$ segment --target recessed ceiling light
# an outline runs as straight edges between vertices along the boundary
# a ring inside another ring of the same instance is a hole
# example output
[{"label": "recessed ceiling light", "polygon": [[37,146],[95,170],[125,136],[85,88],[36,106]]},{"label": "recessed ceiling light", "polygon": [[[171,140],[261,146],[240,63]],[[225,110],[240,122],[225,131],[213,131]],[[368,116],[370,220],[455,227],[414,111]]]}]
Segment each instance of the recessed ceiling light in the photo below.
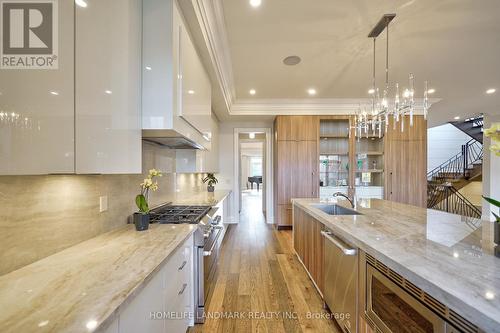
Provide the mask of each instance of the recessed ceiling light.
[{"label": "recessed ceiling light", "polygon": [[75,0],[75,4],[79,6],[79,7],[86,8],[88,5],[85,0]]},{"label": "recessed ceiling light", "polygon": [[289,56],[283,59],[283,62],[285,65],[292,66],[299,64],[301,62],[301,58],[295,55],[291,55],[293,56]]},{"label": "recessed ceiling light", "polygon": [[254,139],[255,137],[255,133],[249,133],[249,137],[250,139]]},{"label": "recessed ceiling light", "polygon": [[250,89],[252,90],[249,90],[250,95],[255,95],[256,94],[256,90],[254,89]]},{"label": "recessed ceiling light", "polygon": [[50,91],[50,95],[51,94],[56,96],[60,94],[56,91]]},{"label": "recessed ceiling light", "polygon": [[427,92],[429,93],[427,94],[431,94],[435,93],[436,90],[432,88],[430,90],[429,88]]},{"label": "recessed ceiling light", "polygon": [[486,93],[488,94],[492,94],[496,92],[496,89],[495,88],[491,88],[487,90]]},{"label": "recessed ceiling light", "polygon": [[250,0],[249,2],[251,6],[255,8],[260,6],[262,2],[261,0]]},{"label": "recessed ceiling light", "polygon": [[195,92],[194,90],[188,90],[188,92],[187,90],[188,94],[192,95],[196,93]]},{"label": "recessed ceiling light", "polygon": [[491,291],[487,291],[485,294],[485,298],[489,300],[493,300],[495,298],[495,294],[492,292]]},{"label": "recessed ceiling light", "polygon": [[371,88],[373,89],[369,89],[368,92],[368,94],[374,94],[375,90],[376,89]]},{"label": "recessed ceiling light", "polygon": [[309,88],[307,91],[308,94],[312,96],[317,94],[317,91],[313,88]]},{"label": "recessed ceiling light", "polygon": [[105,90],[105,93],[110,95],[111,93],[112,95],[112,91],[110,90]]},{"label": "recessed ceiling light", "polygon": [[150,71],[153,69],[149,66],[145,66],[145,69],[149,71]]},{"label": "recessed ceiling light", "polygon": [[460,116],[456,116],[455,115],[454,120],[459,120],[460,118]]}]

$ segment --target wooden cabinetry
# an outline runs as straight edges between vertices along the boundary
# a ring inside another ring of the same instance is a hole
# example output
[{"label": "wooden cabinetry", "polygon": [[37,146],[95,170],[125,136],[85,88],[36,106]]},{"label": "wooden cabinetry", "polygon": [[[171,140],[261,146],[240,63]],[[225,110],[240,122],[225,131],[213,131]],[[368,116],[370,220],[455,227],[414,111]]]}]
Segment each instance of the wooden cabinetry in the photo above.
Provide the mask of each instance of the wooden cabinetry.
[{"label": "wooden cabinetry", "polygon": [[275,129],[276,137],[278,141],[317,141],[319,128],[318,117],[314,116],[277,116],[275,122]]},{"label": "wooden cabinetry", "polygon": [[426,176],[427,168],[427,123],[423,116],[414,116],[414,122],[413,126],[409,126],[409,117],[405,116],[405,127],[402,133],[399,127],[400,123],[393,130],[392,119],[385,140],[385,149],[384,162],[386,170],[385,185],[385,199],[398,202],[422,207],[426,207],[427,193],[427,180]]},{"label": "wooden cabinetry", "polygon": [[275,222],[278,227],[292,225],[291,215],[291,198],[297,198],[318,197],[319,188],[318,165],[318,118],[314,116],[278,116],[275,121],[274,160],[274,182]]},{"label": "wooden cabinetry", "polygon": [[321,293],[323,292],[324,274],[323,258],[324,240],[321,234],[321,230],[323,229],[323,224],[312,217],[299,208],[295,207],[293,209],[293,242],[295,251]]}]

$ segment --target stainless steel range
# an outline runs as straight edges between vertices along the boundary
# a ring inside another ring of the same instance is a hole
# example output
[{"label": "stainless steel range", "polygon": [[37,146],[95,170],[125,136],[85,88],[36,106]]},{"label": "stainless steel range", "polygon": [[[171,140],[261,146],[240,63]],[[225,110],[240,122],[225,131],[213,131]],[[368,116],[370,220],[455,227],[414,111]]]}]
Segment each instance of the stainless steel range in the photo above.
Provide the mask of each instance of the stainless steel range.
[{"label": "stainless steel range", "polygon": [[217,262],[222,241],[225,231],[220,215],[217,214],[218,207],[202,206],[193,206],[173,205],[167,204],[155,208],[150,211],[150,219],[151,223],[169,224],[177,224],[182,223],[197,224],[198,227],[194,234],[194,248],[193,252],[194,272],[194,315],[195,323],[203,323],[205,318],[204,314],[205,304],[209,293],[214,284],[214,280],[217,268]]}]

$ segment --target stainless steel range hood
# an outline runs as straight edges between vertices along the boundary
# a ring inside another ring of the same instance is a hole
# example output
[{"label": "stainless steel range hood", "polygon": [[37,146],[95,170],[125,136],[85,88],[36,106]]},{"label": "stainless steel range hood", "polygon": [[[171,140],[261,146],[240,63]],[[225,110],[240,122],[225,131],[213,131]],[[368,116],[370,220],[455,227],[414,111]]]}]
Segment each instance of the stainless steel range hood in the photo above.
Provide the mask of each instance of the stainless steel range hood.
[{"label": "stainless steel range hood", "polygon": [[158,145],[166,148],[175,149],[197,149],[204,150],[205,148],[199,144],[183,136],[177,132],[173,130],[161,129],[142,129],[142,137],[143,141],[154,143]]}]

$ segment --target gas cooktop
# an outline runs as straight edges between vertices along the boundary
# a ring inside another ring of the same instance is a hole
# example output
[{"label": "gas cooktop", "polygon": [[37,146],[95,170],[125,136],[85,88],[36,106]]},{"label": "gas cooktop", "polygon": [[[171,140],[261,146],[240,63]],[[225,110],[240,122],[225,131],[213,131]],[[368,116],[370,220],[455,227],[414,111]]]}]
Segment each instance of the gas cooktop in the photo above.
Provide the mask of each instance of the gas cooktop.
[{"label": "gas cooktop", "polygon": [[183,223],[196,224],[210,211],[211,207],[209,206],[199,206],[177,205],[165,205],[152,209],[150,212],[150,223],[171,224],[178,224]]}]

